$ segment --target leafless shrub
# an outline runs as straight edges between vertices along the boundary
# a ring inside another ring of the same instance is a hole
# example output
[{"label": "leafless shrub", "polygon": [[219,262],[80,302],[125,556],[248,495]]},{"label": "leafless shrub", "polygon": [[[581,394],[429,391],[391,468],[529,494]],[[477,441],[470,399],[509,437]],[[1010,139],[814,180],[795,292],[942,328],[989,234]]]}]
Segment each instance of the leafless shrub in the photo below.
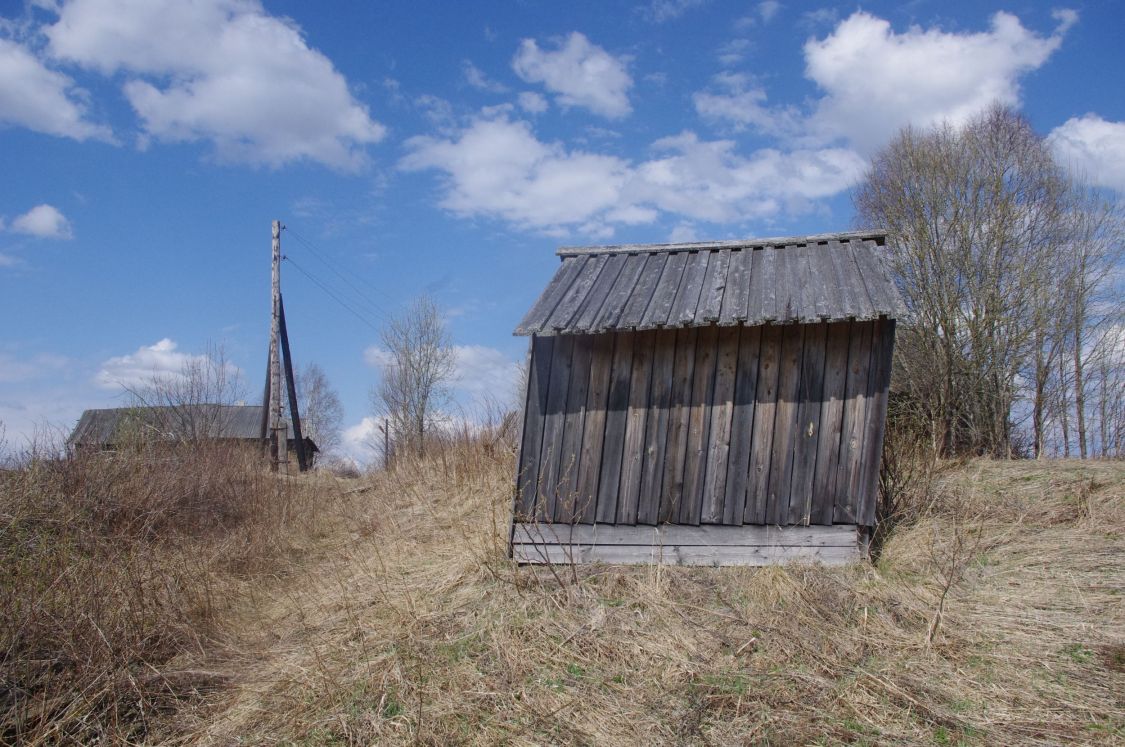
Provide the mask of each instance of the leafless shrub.
[{"label": "leafless shrub", "polygon": [[0,743],[141,741],[163,716],[228,681],[229,675],[176,664],[177,657],[209,650],[223,637],[221,620],[229,605],[225,598],[237,580],[276,572],[290,542],[303,534],[296,527],[315,520],[311,501],[290,482],[271,478],[263,469],[258,454],[200,440],[170,449],[151,441],[123,451],[76,454],[68,458],[43,457],[43,451],[24,454],[9,471],[0,472],[0,640]]},{"label": "leafless shrub", "polygon": [[154,372],[143,384],[123,386],[134,407],[145,412],[134,419],[133,440],[163,440],[192,441],[216,437],[225,430],[230,413],[228,406],[233,405],[245,396],[240,372],[228,361],[224,347],[210,343],[201,355],[188,357],[177,372]]}]

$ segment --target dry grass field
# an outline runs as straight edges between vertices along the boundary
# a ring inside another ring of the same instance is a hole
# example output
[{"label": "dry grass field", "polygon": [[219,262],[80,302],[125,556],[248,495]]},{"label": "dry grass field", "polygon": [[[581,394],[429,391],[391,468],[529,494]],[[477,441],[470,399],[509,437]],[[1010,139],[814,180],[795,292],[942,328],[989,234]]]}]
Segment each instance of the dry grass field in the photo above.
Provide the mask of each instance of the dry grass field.
[{"label": "dry grass field", "polygon": [[[173,508],[154,499],[111,520],[96,510],[113,490],[89,491],[103,467],[55,467],[50,476],[6,473],[0,523],[5,567],[23,569],[2,581],[3,688],[0,692],[4,742],[42,743],[95,740],[183,744],[629,744],[1125,744],[1125,463],[975,461],[942,467],[910,520],[893,531],[877,564],[838,568],[517,567],[504,558],[512,458],[466,443],[428,460],[352,481],[317,475],[279,482],[255,472],[211,470],[215,482],[148,473],[180,496]],[[51,511],[32,511],[33,480],[56,487]],[[201,496],[210,496],[211,509],[189,508]],[[143,479],[114,490],[140,490]],[[217,509],[228,500],[245,510]]]}]

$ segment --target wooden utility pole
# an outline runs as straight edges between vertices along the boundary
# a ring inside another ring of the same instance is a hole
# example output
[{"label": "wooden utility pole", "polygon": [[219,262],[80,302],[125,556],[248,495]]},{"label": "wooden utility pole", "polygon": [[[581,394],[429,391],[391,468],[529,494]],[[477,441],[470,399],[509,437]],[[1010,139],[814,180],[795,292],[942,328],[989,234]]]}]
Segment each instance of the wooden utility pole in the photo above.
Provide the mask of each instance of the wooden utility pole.
[{"label": "wooden utility pole", "polygon": [[301,425],[295,379],[285,318],[283,298],[279,302],[280,311],[279,321],[281,352],[283,356],[284,368],[294,436],[295,450],[297,455],[299,471],[304,472],[309,468],[309,456],[305,450],[305,445]]},{"label": "wooden utility pole", "polygon": [[389,440],[388,425],[386,419],[381,425],[383,433],[383,453],[384,459],[383,466],[384,470],[389,468]]},{"label": "wooden utility pole", "polygon": [[280,353],[280,315],[281,311],[280,272],[281,255],[280,246],[280,220],[272,222],[272,261],[271,284],[272,306],[269,363],[270,388],[269,399],[271,471],[276,472],[282,464],[287,472],[287,430],[284,418],[284,407]]}]

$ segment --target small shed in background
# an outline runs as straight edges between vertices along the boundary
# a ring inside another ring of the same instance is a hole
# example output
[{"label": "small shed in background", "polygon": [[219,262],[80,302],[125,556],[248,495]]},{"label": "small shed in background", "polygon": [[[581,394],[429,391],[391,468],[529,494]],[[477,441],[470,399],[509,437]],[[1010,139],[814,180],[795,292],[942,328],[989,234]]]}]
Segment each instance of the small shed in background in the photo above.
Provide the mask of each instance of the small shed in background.
[{"label": "small shed in background", "polygon": [[844,233],[728,242],[560,248],[561,266],[515,332],[530,336],[529,365],[511,538],[511,555],[522,562],[661,562],[683,564],[762,564],[797,559],[844,563],[860,556],[866,528],[873,525],[896,319],[905,309],[884,265],[885,232]]}]

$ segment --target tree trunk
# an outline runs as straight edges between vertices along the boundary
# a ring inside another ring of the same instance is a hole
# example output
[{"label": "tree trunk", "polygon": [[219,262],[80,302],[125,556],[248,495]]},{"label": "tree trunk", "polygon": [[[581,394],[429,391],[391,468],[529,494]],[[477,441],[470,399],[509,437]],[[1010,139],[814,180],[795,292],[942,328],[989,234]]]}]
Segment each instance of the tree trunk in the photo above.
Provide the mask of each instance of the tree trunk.
[{"label": "tree trunk", "polygon": [[1060,417],[1063,445],[1063,453],[1065,458],[1070,458],[1070,452],[1069,411],[1065,378],[1064,360],[1065,356],[1060,355],[1059,364]]},{"label": "tree trunk", "polygon": [[1085,407],[1084,379],[1081,332],[1082,324],[1080,317],[1076,319],[1074,334],[1074,382],[1077,431],[1080,458],[1087,459],[1087,449]]}]

